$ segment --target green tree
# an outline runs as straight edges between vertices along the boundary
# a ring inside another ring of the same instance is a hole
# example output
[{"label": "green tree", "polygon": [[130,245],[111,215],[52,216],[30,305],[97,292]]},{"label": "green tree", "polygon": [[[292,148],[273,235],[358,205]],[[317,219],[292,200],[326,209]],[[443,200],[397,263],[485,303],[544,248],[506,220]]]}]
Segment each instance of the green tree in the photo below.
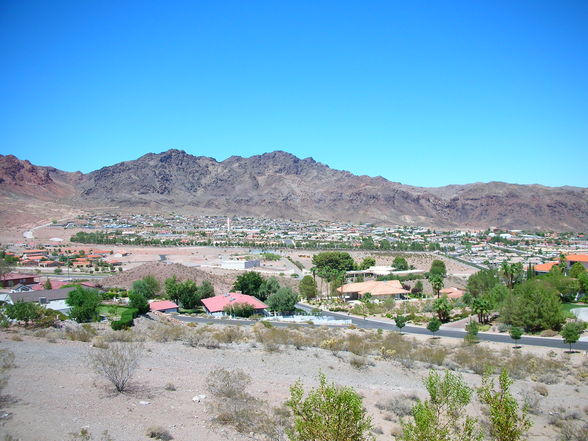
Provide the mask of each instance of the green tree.
[{"label": "green tree", "polygon": [[97,310],[102,300],[101,295],[96,290],[90,289],[86,289],[78,285],[74,290],[70,291],[66,300],[66,303],[71,307],[69,315],[71,318],[80,323],[87,322],[96,321],[98,317]]},{"label": "green tree", "polygon": [[129,307],[137,309],[139,314],[146,314],[150,310],[148,301],[142,294],[131,291],[129,294]]},{"label": "green tree", "polygon": [[523,330],[521,328],[514,326],[512,326],[510,330],[510,336],[515,342],[515,348],[520,348],[520,345],[518,344],[518,340],[520,340],[523,334]]},{"label": "green tree", "polygon": [[341,252],[332,251],[328,252],[322,252],[313,256],[312,263],[319,271],[322,269],[327,269],[334,270],[338,272],[346,272],[354,269],[355,265],[354,261],[350,254],[346,252]]},{"label": "green tree", "polygon": [[443,277],[437,274],[430,274],[429,277],[429,281],[433,290],[434,294],[438,299],[440,295],[440,290],[443,289],[444,285]]},{"label": "green tree", "polygon": [[143,296],[148,299],[152,298],[155,294],[152,289],[152,286],[148,284],[145,280],[141,279],[142,280],[137,280],[133,283],[132,287],[132,291]]},{"label": "green tree", "polygon": [[434,317],[428,322],[427,327],[427,329],[432,333],[434,334],[435,333],[440,329],[441,323],[439,319],[435,317]]},{"label": "green tree", "polygon": [[436,299],[433,303],[433,311],[436,312],[439,319],[443,324],[449,321],[451,312],[453,307],[447,296],[444,295],[443,297]]},{"label": "green tree", "polygon": [[364,258],[359,266],[360,271],[361,270],[365,270],[371,267],[376,265],[376,261],[375,258],[371,257],[367,257],[365,258]]},{"label": "green tree", "polygon": [[259,297],[259,291],[264,281],[264,280],[259,273],[252,271],[246,272],[238,276],[233,286],[233,291],[239,291],[245,294],[254,296],[258,298],[262,301],[266,299]]},{"label": "green tree", "polygon": [[489,315],[492,309],[491,304],[486,298],[474,298],[472,305],[472,311],[477,314],[479,323],[487,323],[489,319]]},{"label": "green tree", "polygon": [[557,292],[551,285],[540,279],[533,279],[516,286],[512,293],[506,298],[501,308],[501,316],[504,323],[523,328],[527,332],[537,332],[547,329],[559,330],[564,321],[564,316],[560,307],[561,303]]},{"label": "green tree", "polygon": [[429,399],[417,403],[412,409],[413,421],[401,421],[402,432],[397,439],[404,441],[477,441],[482,439],[482,435],[479,430],[476,419],[465,415],[465,410],[471,400],[473,391],[468,387],[460,376],[447,371],[443,377],[437,372],[432,371],[424,381],[427,390],[429,394]]},{"label": "green tree", "polygon": [[296,302],[298,301],[298,295],[294,292],[288,287],[281,287],[276,292],[269,296],[267,300],[267,304],[272,311],[277,312],[283,314],[294,311]]},{"label": "green tree", "polygon": [[46,290],[50,290],[52,289],[52,285],[50,280],[51,279],[47,278],[43,285],[43,288]]},{"label": "green tree", "polygon": [[312,276],[307,275],[303,277],[299,284],[299,289],[300,295],[304,298],[308,300],[316,298],[317,294],[317,287],[316,282]]},{"label": "green tree", "polygon": [[396,256],[393,261],[392,266],[395,270],[400,271],[405,271],[409,269],[409,265],[407,261],[404,257],[398,256]]},{"label": "green tree", "polygon": [[437,275],[441,277],[442,279],[446,277],[447,273],[445,263],[441,260],[433,260],[429,271],[429,275]]},{"label": "green tree", "polygon": [[333,383],[328,384],[324,374],[320,374],[318,387],[309,391],[306,398],[301,381],[297,381],[290,389],[290,397],[286,404],[291,410],[294,420],[292,428],[287,431],[290,441],[364,441],[374,439],[370,433],[371,427],[371,420],[364,407],[360,395],[351,388],[338,386]]},{"label": "green tree", "polygon": [[5,308],[6,313],[7,317],[13,320],[22,321],[28,324],[29,322],[34,321],[38,319],[42,316],[43,311],[41,306],[36,303],[30,302],[25,302],[21,300],[13,304],[7,304]]},{"label": "green tree", "polygon": [[415,285],[411,291],[414,294],[420,297],[422,295],[424,287],[423,288],[423,283],[421,280],[417,280],[415,284]]},{"label": "green tree", "polygon": [[499,389],[497,391],[489,373],[485,374],[482,381],[482,385],[478,390],[478,394],[480,401],[488,407],[489,421],[489,434],[491,439],[497,441],[518,441],[526,439],[526,435],[532,424],[528,416],[527,408],[524,405],[520,411],[518,401],[510,394],[510,387],[513,382],[509,377],[507,371],[503,368],[498,380]]},{"label": "green tree", "polygon": [[481,270],[473,274],[468,278],[467,287],[467,291],[474,297],[479,297],[485,293],[489,292],[492,288],[500,283],[497,271],[492,269],[485,270]]},{"label": "green tree", "polygon": [[263,282],[258,291],[258,295],[256,297],[264,301],[274,294],[280,289],[280,285],[277,279],[273,276]]},{"label": "green tree", "polygon": [[504,281],[508,288],[513,289],[515,285],[521,282],[523,278],[524,270],[523,264],[520,262],[514,263],[510,263],[507,261],[503,261],[501,265],[500,273]]},{"label": "green tree", "polygon": [[181,304],[184,309],[194,309],[201,305],[201,294],[198,285],[192,280],[185,280],[179,284],[179,299]]},{"label": "green tree", "polygon": [[561,334],[565,343],[569,344],[570,350],[570,354],[572,351],[572,344],[576,343],[579,339],[582,332],[584,328],[584,323],[580,321],[572,321],[574,322],[569,322],[564,325],[561,331]]},{"label": "green tree", "polygon": [[573,278],[579,278],[580,274],[586,273],[586,269],[585,268],[580,262],[575,262],[572,266],[569,271],[569,276]]},{"label": "green tree", "polygon": [[394,317],[395,324],[399,329],[401,333],[402,331],[402,327],[403,329],[406,325],[408,321],[408,317],[403,315],[402,315],[399,314]]},{"label": "green tree", "polygon": [[203,299],[213,297],[214,297],[215,294],[214,289],[212,285],[209,281],[203,281],[201,287],[200,285],[199,290],[200,298]]},{"label": "green tree", "polygon": [[148,298],[156,296],[161,290],[161,286],[158,280],[152,275],[147,275],[142,279],[147,286],[150,293],[150,297],[146,297]]},{"label": "green tree", "polygon": [[177,304],[181,303],[180,302],[180,286],[176,276],[175,275],[165,280],[164,284],[165,290],[165,294],[167,298]]},{"label": "green tree", "polygon": [[588,272],[584,272],[579,274],[578,279],[579,284],[580,292],[584,293],[588,293]]},{"label": "green tree", "polygon": [[478,338],[477,336],[479,331],[479,327],[477,322],[472,320],[465,326],[466,334],[464,338],[465,338],[466,342],[470,343],[474,343],[478,342]]}]

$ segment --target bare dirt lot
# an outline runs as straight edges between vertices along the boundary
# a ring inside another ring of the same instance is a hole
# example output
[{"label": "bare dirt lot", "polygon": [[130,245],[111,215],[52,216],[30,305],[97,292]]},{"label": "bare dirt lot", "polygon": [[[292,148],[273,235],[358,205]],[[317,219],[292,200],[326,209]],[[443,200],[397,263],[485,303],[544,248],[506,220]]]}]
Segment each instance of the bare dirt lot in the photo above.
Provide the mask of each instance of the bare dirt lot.
[{"label": "bare dirt lot", "polygon": [[[212,423],[214,413],[208,406],[213,400],[206,387],[206,377],[217,368],[242,369],[251,376],[252,382],[248,389],[252,396],[278,406],[289,397],[289,386],[300,378],[307,387],[316,385],[319,372],[325,373],[330,381],[353,387],[363,396],[366,409],[373,419],[376,440],[390,440],[399,429],[398,405],[390,405],[390,400],[412,395],[425,399],[426,395],[422,382],[430,368],[459,370],[469,385],[478,386],[482,377],[474,372],[477,360],[462,358],[471,351],[452,340],[405,337],[358,330],[311,328],[279,331],[260,326],[227,330],[227,326],[200,326],[193,328],[184,325],[164,324],[141,318],[128,339],[144,340],[141,360],[130,391],[120,394],[115,393],[111,384],[93,372],[88,361],[90,351],[109,351],[104,346],[121,335],[105,330],[104,325],[94,325],[104,337],[88,338],[102,348],[93,348],[90,342],[70,341],[59,331],[1,331],[0,349],[6,349],[15,354],[15,366],[8,371],[8,383],[3,393],[13,398],[3,409],[11,415],[2,420],[2,432],[22,441],[61,441],[73,439],[70,434],[86,427],[97,441],[106,429],[113,440],[145,440],[148,426],[163,426],[177,440],[234,440],[259,439],[256,434],[238,433],[230,427]],[[588,402],[588,389],[585,375],[588,364],[585,354],[566,355],[543,349],[523,348],[523,353],[528,356],[512,389],[517,397],[527,396],[532,408],[534,422],[530,440],[558,440],[562,427],[585,425]],[[375,347],[391,338],[399,352],[406,343],[416,360],[394,356],[385,357],[369,351],[359,357],[349,351],[361,353],[363,342],[372,342]],[[506,345],[485,343],[471,347],[473,351],[485,350],[486,357],[501,353],[506,364],[513,351]],[[217,339],[216,349],[199,344],[204,336]],[[347,348],[335,349],[333,341],[347,337]],[[480,416],[480,406],[476,403],[467,410]],[[318,338],[325,350],[314,346],[309,341]],[[435,359],[435,354],[447,353],[444,361]],[[196,395],[207,395],[199,402],[192,401]],[[461,356],[466,367],[456,364]],[[472,358],[482,353],[471,352]],[[171,382],[177,390],[169,390]]]}]

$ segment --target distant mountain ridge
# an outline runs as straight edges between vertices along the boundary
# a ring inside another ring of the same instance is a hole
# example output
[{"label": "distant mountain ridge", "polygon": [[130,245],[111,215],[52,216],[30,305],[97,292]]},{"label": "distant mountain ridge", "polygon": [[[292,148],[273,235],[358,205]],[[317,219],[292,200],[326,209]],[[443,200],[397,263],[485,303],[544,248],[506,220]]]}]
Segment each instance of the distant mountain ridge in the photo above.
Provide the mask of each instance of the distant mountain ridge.
[{"label": "distant mountain ridge", "polygon": [[585,231],[588,225],[588,189],[576,187],[546,187],[538,185],[521,185],[496,182],[430,188],[409,186],[389,181],[381,177],[358,176],[346,171],[335,170],[310,158],[302,159],[281,150],[245,158],[233,156],[221,162],[209,157],[190,155],[183,151],[173,149],[159,154],[149,153],[135,160],[123,162],[85,174],[64,172],[51,167],[38,167],[9,155],[0,157],[0,192],[6,195],[44,199],[51,196],[61,203],[90,207],[118,207],[122,210],[179,211],[194,214],[248,215],[278,218],[339,220],[388,224],[416,224],[425,226],[483,228],[491,226],[516,229],[547,229]]}]

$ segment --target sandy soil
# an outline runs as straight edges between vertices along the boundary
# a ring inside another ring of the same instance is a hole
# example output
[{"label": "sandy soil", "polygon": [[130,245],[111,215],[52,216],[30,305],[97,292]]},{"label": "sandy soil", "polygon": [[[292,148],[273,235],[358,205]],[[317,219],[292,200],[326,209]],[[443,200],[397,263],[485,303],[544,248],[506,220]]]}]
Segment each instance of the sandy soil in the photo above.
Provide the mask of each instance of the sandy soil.
[{"label": "sandy soil", "polygon": [[[6,409],[12,416],[4,421],[1,431],[24,441],[61,441],[69,439],[69,434],[86,426],[96,438],[106,429],[115,441],[144,439],[147,426],[160,425],[168,429],[177,441],[205,440],[210,441],[251,439],[229,429],[212,425],[210,413],[206,409],[208,397],[198,404],[191,400],[195,395],[206,394],[205,379],[209,371],[222,367],[228,369],[241,368],[251,374],[253,382],[249,389],[250,393],[275,405],[281,404],[289,396],[288,387],[299,378],[307,386],[315,385],[317,373],[323,371],[329,379],[339,384],[351,386],[363,395],[366,408],[382,434],[377,435],[377,440],[388,440],[392,431],[398,431],[398,422],[388,421],[388,411],[377,409],[376,405],[398,395],[415,393],[422,398],[426,396],[421,381],[428,371],[424,365],[408,370],[396,362],[370,357],[374,365],[359,371],[348,363],[349,353],[337,357],[327,350],[307,348],[300,351],[286,346],[279,352],[267,352],[251,343],[232,344],[220,349],[191,348],[178,342],[146,342],[144,356],[134,380],[132,392],[116,395],[107,382],[93,373],[87,362],[87,354],[92,349],[89,343],[58,340],[53,344],[46,339],[23,335],[21,341],[13,341],[13,333],[2,331],[0,335],[0,348],[12,351],[16,358],[16,367],[10,370],[8,385],[5,391],[17,400]],[[542,400],[540,415],[532,417],[535,423],[529,439],[536,440],[556,439],[556,430],[548,422],[548,411],[558,405],[572,409],[585,420],[584,410],[588,403],[588,388],[575,382],[567,384],[546,385],[549,395]],[[515,381],[512,389],[516,394],[533,388],[536,383],[529,381]],[[473,374],[464,374],[465,381],[474,386],[479,384],[480,376]],[[168,391],[164,387],[169,381],[177,387],[177,391]],[[454,340],[439,339],[436,344],[455,344]],[[545,355],[547,350],[539,348],[526,350]],[[585,355],[575,354],[576,362],[582,362]],[[420,344],[429,344],[427,337],[419,337]],[[502,344],[488,344],[498,351]]]}]

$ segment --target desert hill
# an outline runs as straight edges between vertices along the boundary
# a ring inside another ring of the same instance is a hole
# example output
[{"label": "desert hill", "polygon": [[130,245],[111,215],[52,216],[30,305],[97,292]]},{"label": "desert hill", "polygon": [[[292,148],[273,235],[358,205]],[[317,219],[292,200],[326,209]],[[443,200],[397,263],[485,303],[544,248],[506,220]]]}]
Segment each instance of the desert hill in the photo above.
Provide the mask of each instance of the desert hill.
[{"label": "desert hill", "polygon": [[0,194],[21,198],[53,199],[64,204],[92,208],[106,207],[139,211],[174,210],[194,214],[246,215],[279,218],[345,220],[355,222],[374,222],[382,224],[412,224],[440,227],[460,227],[485,228],[490,226],[519,229],[585,230],[588,217],[588,189],[575,187],[547,187],[536,185],[520,185],[497,182],[456,185],[435,188],[415,187],[389,181],[380,177],[357,176],[345,171],[335,170],[310,158],[302,159],[281,150],[247,158],[234,156],[220,162],[208,157],[190,155],[180,150],[169,150],[160,154],[149,153],[135,160],[123,162],[85,174],[64,172],[50,167],[38,167],[12,156],[0,156]]}]

